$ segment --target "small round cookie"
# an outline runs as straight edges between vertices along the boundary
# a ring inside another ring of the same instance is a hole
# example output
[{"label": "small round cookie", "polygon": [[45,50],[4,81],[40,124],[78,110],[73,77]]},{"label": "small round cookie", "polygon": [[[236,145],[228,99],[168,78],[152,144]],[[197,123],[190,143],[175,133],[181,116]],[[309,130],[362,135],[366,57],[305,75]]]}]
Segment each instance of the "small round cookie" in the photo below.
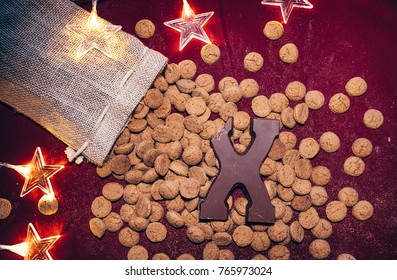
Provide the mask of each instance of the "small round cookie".
[{"label": "small round cookie", "polygon": [[311,207],[307,210],[299,213],[298,220],[301,226],[306,229],[311,229],[316,226],[320,219],[318,213],[315,208]]},{"label": "small round cookie", "polygon": [[213,76],[209,74],[202,74],[198,75],[195,81],[196,85],[196,87],[202,88],[209,92],[213,91],[215,87],[215,82]]},{"label": "small round cookie", "polygon": [[58,201],[54,195],[43,195],[40,199],[38,203],[38,210],[44,215],[50,215],[55,214],[58,210]]},{"label": "small round cookie", "polygon": [[221,107],[219,111],[219,115],[223,121],[227,121],[228,119],[229,118],[234,116],[234,115],[238,110],[237,106],[235,103],[231,102],[227,102]]},{"label": "small round cookie", "polygon": [[251,52],[247,54],[244,59],[244,67],[247,71],[255,73],[256,72],[260,70],[263,66],[264,61],[262,55],[256,52]]},{"label": "small round cookie", "polygon": [[339,255],[338,254],[337,260],[356,260],[356,258],[352,255],[347,253],[343,253]]},{"label": "small round cookie", "polygon": [[292,222],[289,228],[289,231],[291,239],[295,242],[300,243],[303,241],[305,233],[304,228],[300,225],[298,221],[293,221],[295,222]]},{"label": "small round cookie", "polygon": [[280,184],[284,186],[285,187],[291,187],[295,180],[296,176],[295,171],[293,167],[289,165],[283,165],[278,171],[277,177]]},{"label": "small round cookie", "polygon": [[310,91],[308,91],[305,96],[305,102],[309,108],[313,110],[317,110],[321,108],[324,104],[325,102],[325,98],[323,94],[320,91],[314,90]]},{"label": "small round cookie", "polygon": [[185,107],[186,111],[189,115],[200,116],[204,113],[207,108],[205,100],[200,97],[191,97],[186,103]]},{"label": "small round cookie", "polygon": [[383,114],[378,110],[374,109],[370,109],[366,111],[363,118],[363,121],[366,127],[373,129],[377,129],[378,128],[383,124],[384,119]]},{"label": "small round cookie", "polygon": [[181,78],[184,79],[191,79],[195,76],[197,69],[197,67],[195,63],[191,60],[184,60],[178,63],[180,64],[178,64],[181,74]]},{"label": "small round cookie", "polygon": [[234,86],[232,86],[234,85],[226,87],[222,92],[222,95],[223,99],[227,102],[231,102],[236,103],[241,100],[242,96],[242,92],[239,86],[238,85]]},{"label": "small round cookie", "polygon": [[296,178],[292,186],[292,191],[298,195],[304,195],[309,194],[312,188],[312,185],[310,181],[308,180]]},{"label": "small round cookie", "polygon": [[203,231],[200,228],[196,226],[191,226],[187,229],[186,234],[187,236],[190,241],[196,244],[197,244],[201,243],[205,241],[205,235]]},{"label": "small round cookie", "polygon": [[127,259],[130,260],[148,260],[149,256],[148,252],[144,247],[139,245],[134,245],[128,252]]},{"label": "small round cookie", "polygon": [[289,150],[290,149],[294,149],[296,145],[297,141],[297,138],[295,134],[289,131],[281,131],[278,137],[281,142],[285,145],[285,149]]},{"label": "small round cookie", "polygon": [[158,222],[153,222],[155,223],[150,223],[147,227],[145,233],[148,239],[152,242],[156,243],[161,242],[165,239],[167,235],[167,231],[166,227],[162,224]]},{"label": "small round cookie", "polygon": [[122,175],[126,173],[131,167],[131,163],[129,157],[126,155],[115,155],[111,160],[110,167],[113,173],[114,173],[117,175]]},{"label": "small round cookie", "polygon": [[298,60],[299,54],[298,48],[297,48],[295,44],[291,43],[289,43],[284,45],[280,48],[279,55],[280,59],[284,62],[290,64],[294,63]]},{"label": "small round cookie", "polygon": [[354,188],[350,187],[343,187],[338,193],[338,197],[339,201],[343,202],[347,207],[352,207],[357,203],[359,199],[359,195],[357,191]]},{"label": "small round cookie", "polygon": [[101,238],[102,238],[106,231],[106,228],[104,223],[102,219],[96,217],[91,219],[90,218],[89,225],[90,229],[93,235],[100,239]]},{"label": "small round cookie", "polygon": [[232,242],[233,240],[231,235],[227,232],[215,232],[217,233],[213,234],[212,240],[217,246],[224,247],[229,246]]},{"label": "small round cookie", "polygon": [[267,117],[271,112],[270,102],[268,98],[265,96],[261,95],[254,98],[253,98],[251,107],[253,111],[254,114],[259,117]]},{"label": "small round cookie", "polygon": [[373,146],[371,142],[366,138],[359,138],[355,140],[352,145],[352,150],[355,156],[362,158],[367,157],[371,155],[373,150]]},{"label": "small round cookie", "polygon": [[310,252],[315,259],[323,259],[327,258],[331,251],[329,243],[327,241],[320,239],[316,239],[310,244],[309,249]]},{"label": "small round cookie", "polygon": [[222,94],[219,92],[215,93],[211,93],[213,94],[209,95],[208,104],[208,108],[214,113],[219,113],[223,105],[227,103],[226,102],[223,98]]},{"label": "small round cookie", "polygon": [[235,243],[240,247],[245,247],[249,245],[250,245],[253,240],[253,232],[251,228],[247,226],[243,225],[239,226],[234,230],[234,231],[232,236]]},{"label": "small round cookie", "polygon": [[313,168],[310,178],[312,182],[316,185],[320,186],[324,186],[328,184],[331,179],[331,173],[329,169],[327,167],[323,166],[317,166]]},{"label": "small round cookie", "polygon": [[217,260],[220,254],[220,251],[218,246],[213,242],[209,242],[204,248],[203,253],[203,260]]},{"label": "small round cookie", "polygon": [[116,232],[120,230],[123,225],[123,221],[118,213],[114,212],[112,212],[104,218],[103,221],[105,225],[106,230],[109,232]]},{"label": "small round cookie", "polygon": [[233,253],[233,252],[228,249],[223,249],[219,250],[219,253],[218,260],[234,260],[235,258],[234,254]]},{"label": "small round cookie", "polygon": [[289,260],[290,256],[290,252],[287,247],[286,247],[283,245],[276,245],[269,249],[268,256],[270,260]]},{"label": "small round cookie", "polygon": [[300,103],[295,106],[293,112],[293,116],[296,122],[303,125],[305,124],[309,116],[309,109],[306,103]]},{"label": "small round cookie", "polygon": [[326,239],[331,236],[333,229],[332,230],[332,225],[328,220],[324,219],[320,219],[318,223],[311,231],[314,237],[318,238],[319,239]]},{"label": "small round cookie", "polygon": [[219,47],[213,44],[207,44],[202,47],[200,52],[202,60],[207,64],[211,65],[218,61],[221,55],[221,51],[220,51]]},{"label": "small round cookie", "polygon": [[317,141],[313,138],[305,138],[303,139],[302,139],[299,145],[299,151],[300,155],[304,158],[311,159],[315,157],[318,153],[320,149],[320,146]]},{"label": "small round cookie", "polygon": [[268,228],[268,235],[271,240],[278,243],[283,241],[288,237],[289,231],[289,227],[281,221],[279,220],[277,220],[273,225]]},{"label": "small round cookie", "polygon": [[99,218],[103,218],[107,216],[111,211],[112,210],[112,206],[111,202],[104,197],[103,196],[99,196],[94,199],[91,206],[91,210],[94,216]]},{"label": "small round cookie", "polygon": [[313,186],[310,192],[311,202],[314,206],[320,206],[324,205],[327,201],[328,200],[328,196],[327,192],[325,188],[320,186]]},{"label": "small round cookie", "polygon": [[323,133],[321,137],[320,138],[320,146],[325,152],[330,153],[336,152],[340,147],[340,140],[338,136],[334,133],[329,131],[324,133]]},{"label": "small round cookie", "polygon": [[305,180],[310,178],[313,168],[310,160],[308,159],[299,159],[295,162],[294,166],[295,172],[297,177]]},{"label": "small round cookie", "polygon": [[155,32],[155,25],[150,20],[146,19],[141,19],[143,20],[138,21],[135,26],[135,32],[140,38],[147,39],[153,36]]},{"label": "small round cookie", "polygon": [[286,127],[291,129],[296,125],[296,121],[294,117],[294,109],[290,108],[292,107],[286,107],[281,113],[280,117],[282,124]]},{"label": "small round cookie", "polygon": [[264,35],[269,39],[272,40],[276,40],[282,37],[284,33],[284,28],[282,24],[280,22],[276,21],[270,21],[268,22],[267,22],[263,30]]},{"label": "small round cookie", "polygon": [[361,175],[365,170],[365,165],[364,161],[360,158],[355,156],[351,156],[345,160],[343,168],[344,168],[344,172],[348,175],[355,177],[357,177]]},{"label": "small round cookie", "polygon": [[222,78],[218,84],[218,88],[220,92],[223,92],[227,87],[232,86],[238,86],[238,83],[236,79],[232,77],[227,76],[227,77]]},{"label": "small round cookie", "polygon": [[144,99],[144,103],[151,109],[156,109],[160,107],[163,103],[164,96],[162,92],[156,88],[152,88],[147,91],[145,96]]},{"label": "small round cookie", "polygon": [[345,87],[347,93],[351,96],[360,96],[364,94],[366,92],[367,88],[367,84],[365,80],[363,78],[359,77],[354,77],[348,81]]},{"label": "small round cookie", "polygon": [[244,111],[239,111],[235,113],[233,117],[233,125],[235,129],[242,130],[242,131],[248,128],[250,124],[250,117],[248,113]]},{"label": "small round cookie", "polygon": [[186,199],[192,199],[196,198],[199,194],[200,186],[199,181],[193,178],[181,178],[179,181],[179,191],[181,196]]},{"label": "small round cookie", "polygon": [[374,209],[371,203],[367,201],[363,200],[361,201],[360,201],[355,205],[354,206],[352,210],[352,213],[355,218],[361,221],[367,220],[372,217],[374,210]]},{"label": "small round cookie", "polygon": [[120,199],[123,195],[123,186],[120,184],[116,182],[109,182],[104,185],[102,189],[102,195],[107,199],[112,202],[114,202]]},{"label": "small round cookie", "polygon": [[326,205],[326,215],[329,220],[333,222],[339,222],[343,220],[346,216],[347,212],[347,208],[345,204],[343,202],[337,201],[332,201]]},{"label": "small round cookie", "polygon": [[167,254],[163,253],[157,253],[153,255],[152,260],[170,260],[170,258]]},{"label": "small round cookie", "polygon": [[269,100],[271,109],[273,112],[280,113],[289,106],[289,101],[285,94],[281,93],[274,93],[270,96]]},{"label": "small round cookie", "polygon": [[126,227],[121,230],[120,231],[118,235],[118,239],[121,245],[125,246],[126,247],[130,247],[130,248],[138,244],[140,239],[139,235],[140,234],[128,227]]},{"label": "small round cookie", "polygon": [[306,86],[302,83],[298,81],[293,81],[288,84],[285,91],[286,96],[292,101],[299,101],[303,99],[305,97],[306,93]]},{"label": "small round cookie", "polygon": [[344,113],[349,109],[350,105],[350,100],[347,95],[346,95],[342,93],[338,93],[334,95],[333,95],[329,101],[329,106],[330,110],[334,113],[340,114]]},{"label": "small round cookie", "polygon": [[254,232],[253,235],[253,241],[251,242],[251,246],[253,250],[258,252],[262,251],[266,251],[270,246],[271,245],[271,241],[266,232]]},{"label": "small round cookie", "polygon": [[191,254],[183,253],[185,254],[181,254],[177,259],[178,260],[195,260],[195,259]]},{"label": "small round cookie", "polygon": [[180,74],[181,76],[180,70],[178,65],[174,63],[170,63],[172,64],[167,64],[167,66],[165,70],[164,76],[168,84],[172,84],[176,83],[176,81],[180,79]]},{"label": "small round cookie", "polygon": [[197,165],[202,160],[203,156],[202,150],[199,147],[195,146],[189,146],[185,148],[182,154],[182,158],[185,163],[189,165]]},{"label": "small round cookie", "polygon": [[239,86],[241,90],[242,94],[244,98],[251,98],[257,96],[259,91],[259,86],[255,79],[245,79],[240,82]]},{"label": "small round cookie", "polygon": [[291,203],[291,207],[295,210],[299,212],[305,211],[310,208],[311,204],[311,200],[310,195],[296,195],[293,199]]}]

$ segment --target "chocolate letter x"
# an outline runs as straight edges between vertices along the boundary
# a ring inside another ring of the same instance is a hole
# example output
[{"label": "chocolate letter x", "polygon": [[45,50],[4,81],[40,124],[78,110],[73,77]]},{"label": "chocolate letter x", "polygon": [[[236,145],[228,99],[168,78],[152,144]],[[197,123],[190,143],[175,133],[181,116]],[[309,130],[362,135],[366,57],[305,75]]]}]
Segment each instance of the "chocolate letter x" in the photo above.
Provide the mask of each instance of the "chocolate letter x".
[{"label": "chocolate letter x", "polygon": [[279,132],[279,120],[268,120],[254,119],[251,123],[251,132],[252,140],[245,153],[241,154],[235,152],[229,137],[232,132],[232,120],[230,117],[225,126],[218,135],[217,135],[210,141],[220,162],[220,171],[218,176],[213,183],[204,202],[202,202],[200,209],[200,219],[205,220],[227,220],[228,214],[228,210],[226,202],[227,198],[236,186],[242,186],[249,201],[247,208],[247,222],[254,223],[274,223],[275,216],[273,204],[272,205],[267,191],[260,176],[259,170],[262,162],[269,151],[275,138]]}]

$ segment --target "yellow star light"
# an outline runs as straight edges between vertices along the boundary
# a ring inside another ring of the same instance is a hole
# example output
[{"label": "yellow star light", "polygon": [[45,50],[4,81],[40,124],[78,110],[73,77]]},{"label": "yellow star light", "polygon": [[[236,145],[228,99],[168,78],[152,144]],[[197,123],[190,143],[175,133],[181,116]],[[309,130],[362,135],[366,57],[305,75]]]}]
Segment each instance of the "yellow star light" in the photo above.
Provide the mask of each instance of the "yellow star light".
[{"label": "yellow star light", "polygon": [[66,28],[81,38],[82,40],[78,48],[75,56],[79,59],[85,56],[89,52],[94,49],[96,49],[106,55],[107,57],[112,58],[112,53],[108,43],[109,38],[113,36],[117,32],[121,29],[121,25],[105,25],[98,21],[97,10],[97,0],[93,0],[92,3],[93,4],[91,13],[87,22],[83,25],[66,25]]},{"label": "yellow star light", "polygon": [[214,13],[215,12],[209,12],[196,15],[193,11],[189,5],[186,0],[183,0],[183,7],[182,18],[181,18],[165,22],[163,24],[181,33],[180,36],[180,44],[179,49],[180,51],[189,43],[192,38],[195,38],[204,42],[211,45],[211,42],[203,27]]},{"label": "yellow star light", "polygon": [[60,237],[60,235],[53,236],[45,238],[41,238],[34,227],[32,223],[29,223],[27,233],[26,241],[18,244],[9,246],[10,245],[0,245],[0,250],[8,250],[17,254],[24,257],[25,260],[52,260],[49,250],[53,245]]},{"label": "yellow star light", "polygon": [[288,23],[287,22],[294,8],[301,8],[312,9],[313,5],[307,0],[263,0],[260,4],[267,5],[279,6],[281,10],[284,23]]},{"label": "yellow star light", "polygon": [[65,167],[61,165],[46,165],[41,151],[40,147],[37,147],[31,162],[29,165],[18,166],[14,165],[8,165],[8,167],[12,168],[25,177],[24,185],[21,192],[20,197],[22,197],[37,188],[41,189],[44,192],[48,195],[54,195],[53,189],[51,184],[50,179],[53,175]]}]

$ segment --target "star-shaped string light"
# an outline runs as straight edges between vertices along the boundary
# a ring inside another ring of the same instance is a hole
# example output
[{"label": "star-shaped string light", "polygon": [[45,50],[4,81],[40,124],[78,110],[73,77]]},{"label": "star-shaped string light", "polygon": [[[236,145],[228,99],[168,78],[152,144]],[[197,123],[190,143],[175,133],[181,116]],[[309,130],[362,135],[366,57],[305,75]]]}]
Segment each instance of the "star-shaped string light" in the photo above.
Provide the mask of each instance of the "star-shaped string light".
[{"label": "star-shaped string light", "polygon": [[180,38],[179,50],[181,51],[190,41],[193,37],[208,44],[211,44],[211,41],[206,33],[203,28],[214,12],[201,13],[196,15],[191,8],[186,0],[183,0],[183,9],[181,18],[165,22],[163,24],[181,33]]},{"label": "star-shaped string light", "polygon": [[288,23],[287,22],[292,12],[293,8],[301,8],[312,9],[313,5],[307,0],[263,0],[262,3],[264,5],[270,5],[279,6],[281,10],[284,23]]},{"label": "star-shaped string light", "polygon": [[89,52],[94,49],[96,49],[106,55],[107,57],[112,58],[112,54],[111,50],[109,46],[109,38],[113,36],[117,32],[121,29],[121,25],[105,25],[98,20],[97,9],[97,0],[92,0],[92,10],[89,17],[87,22],[82,25],[66,25],[66,28],[71,31],[82,39],[75,56],[79,59],[85,56]]},{"label": "star-shaped string light", "polygon": [[65,167],[61,165],[46,165],[40,147],[37,147],[31,162],[29,165],[14,165],[6,163],[0,163],[1,166],[4,166],[15,170],[22,175],[25,179],[24,185],[21,192],[20,197],[24,196],[32,191],[37,188],[41,189],[46,195],[54,196],[54,192],[51,184],[50,179],[53,175]]},{"label": "star-shaped string light", "polygon": [[24,257],[25,260],[52,260],[49,250],[53,245],[60,237],[59,235],[43,238],[40,237],[37,231],[34,227],[32,223],[29,223],[25,242],[14,245],[0,245],[0,250],[8,250],[17,254]]}]

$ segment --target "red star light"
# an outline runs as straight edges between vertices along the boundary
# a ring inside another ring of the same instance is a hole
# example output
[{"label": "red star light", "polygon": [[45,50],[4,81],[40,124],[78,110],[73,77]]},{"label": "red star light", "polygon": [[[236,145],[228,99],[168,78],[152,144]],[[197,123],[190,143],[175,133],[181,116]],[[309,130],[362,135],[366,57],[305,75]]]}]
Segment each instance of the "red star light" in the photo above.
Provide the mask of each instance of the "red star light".
[{"label": "red star light", "polygon": [[307,0],[263,0],[261,3],[264,5],[268,5],[279,6],[281,10],[284,23],[288,23],[287,22],[292,12],[293,8],[301,8],[312,9],[313,5]]}]

